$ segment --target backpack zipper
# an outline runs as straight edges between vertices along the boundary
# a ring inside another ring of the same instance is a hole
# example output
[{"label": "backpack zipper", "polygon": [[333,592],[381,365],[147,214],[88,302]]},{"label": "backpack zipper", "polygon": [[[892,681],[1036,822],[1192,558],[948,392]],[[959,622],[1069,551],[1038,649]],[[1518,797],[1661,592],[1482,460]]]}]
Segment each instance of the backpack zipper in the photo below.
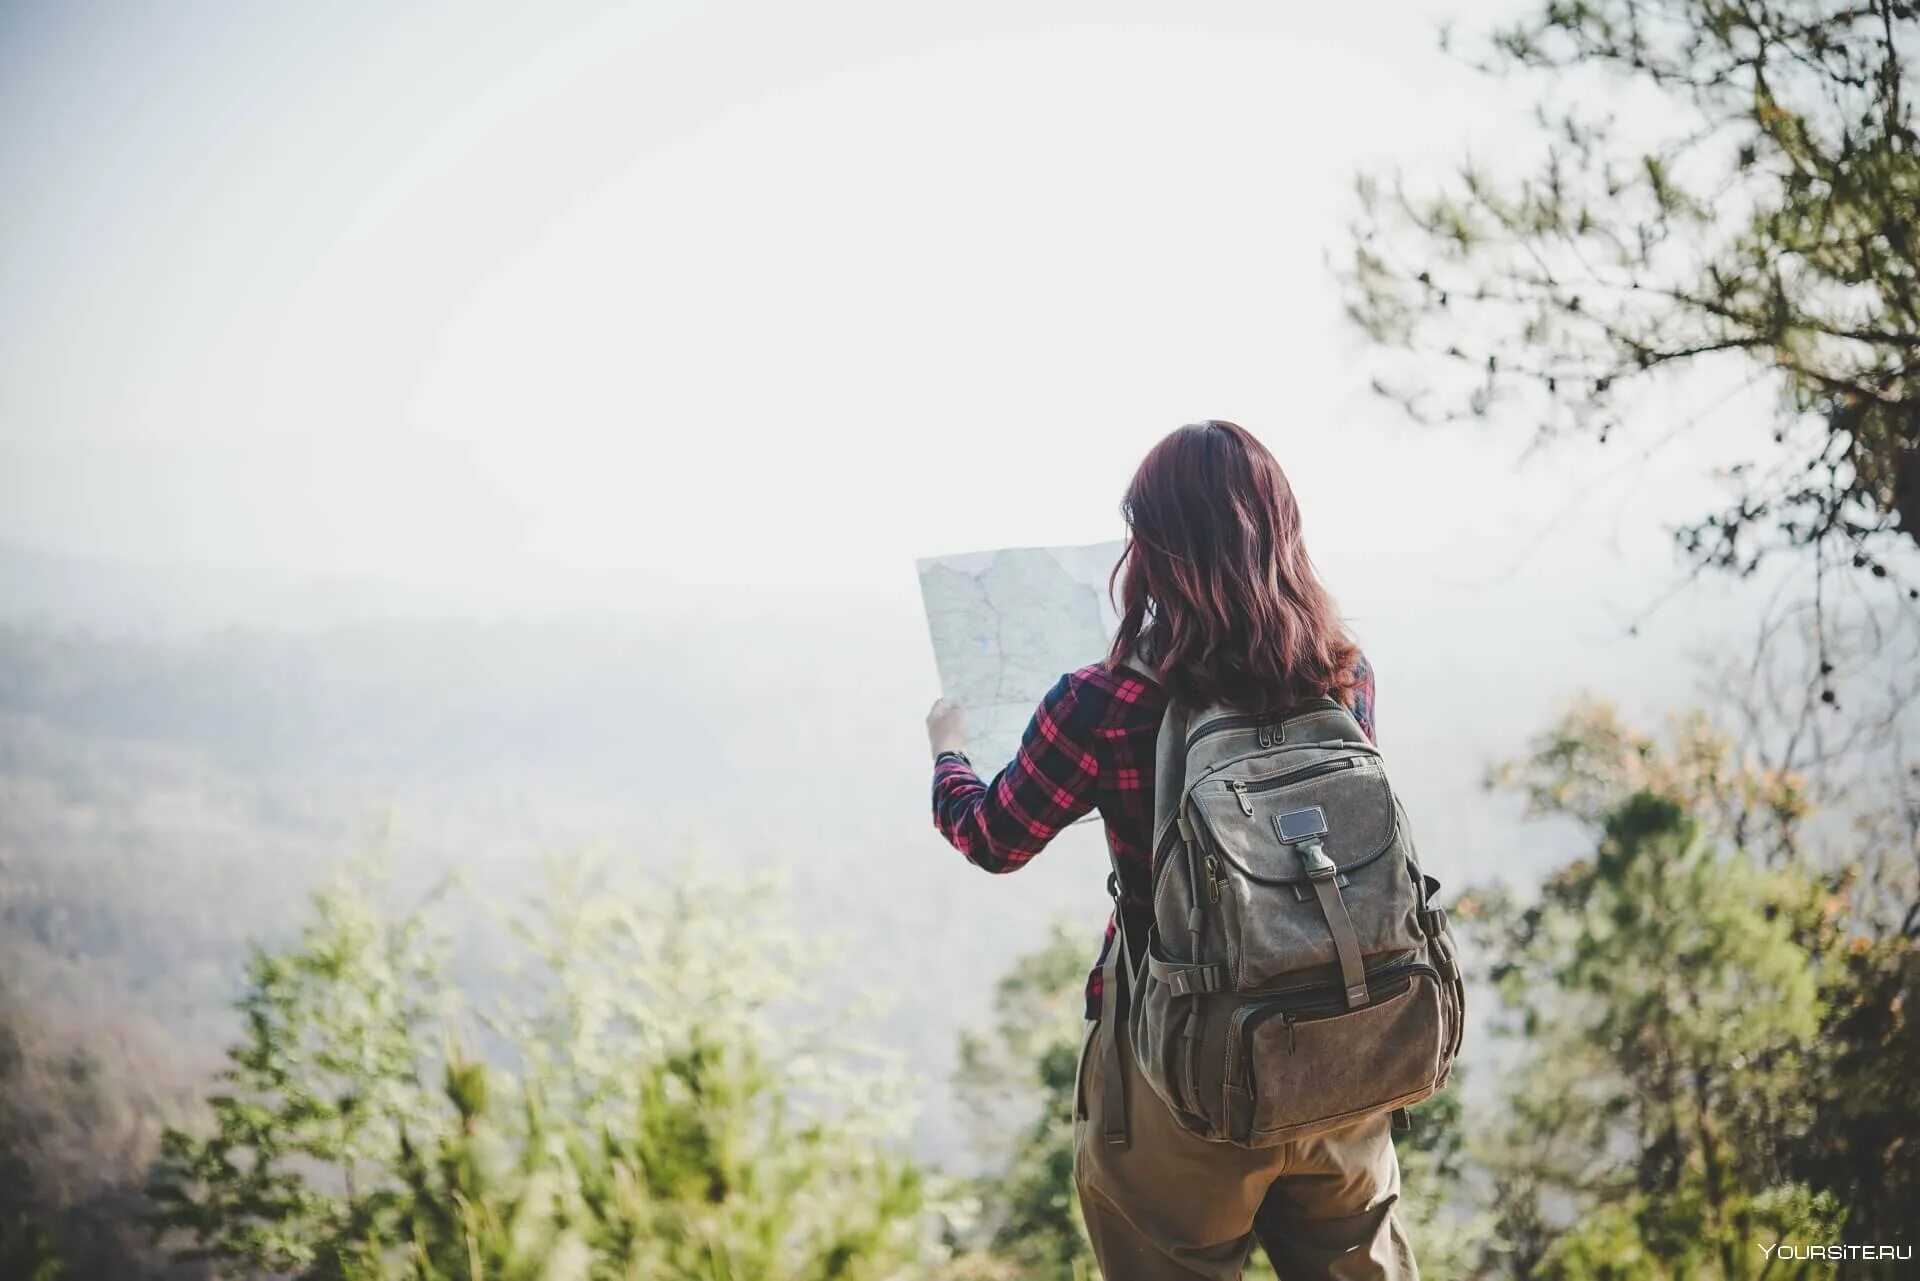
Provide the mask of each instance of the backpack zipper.
[{"label": "backpack zipper", "polygon": [[1331,760],[1318,762],[1252,781],[1236,780],[1225,780],[1227,786],[1235,795],[1243,812],[1251,818],[1254,814],[1249,795],[1305,781],[1328,774],[1357,767],[1367,762],[1360,753]]},{"label": "backpack zipper", "polygon": [[[1237,1008],[1228,1023],[1225,1080],[1229,1085],[1243,1085],[1240,1072],[1251,1057],[1251,1038],[1256,1027],[1276,1015],[1286,1020],[1290,1053],[1296,1049],[1296,1024],[1337,1016],[1347,1012],[1343,988],[1337,981],[1301,988],[1288,997],[1250,1003]],[[1366,977],[1370,1000],[1399,995],[1411,985],[1414,974],[1425,974],[1437,984],[1441,981],[1436,968],[1425,961],[1397,962]]]},{"label": "backpack zipper", "polygon": [[1228,786],[1234,793],[1242,810],[1247,817],[1254,817],[1254,810],[1248,794],[1248,786],[1243,780],[1228,780]]},{"label": "backpack zipper", "polygon": [[[1288,752],[1306,750],[1342,751],[1379,758],[1381,754],[1378,749],[1369,744],[1348,740],[1336,739],[1273,745],[1271,752]],[[1271,753],[1250,753],[1241,756],[1224,758],[1210,765],[1188,783],[1189,790],[1200,783],[1208,780],[1221,771],[1243,763],[1250,759]]]}]

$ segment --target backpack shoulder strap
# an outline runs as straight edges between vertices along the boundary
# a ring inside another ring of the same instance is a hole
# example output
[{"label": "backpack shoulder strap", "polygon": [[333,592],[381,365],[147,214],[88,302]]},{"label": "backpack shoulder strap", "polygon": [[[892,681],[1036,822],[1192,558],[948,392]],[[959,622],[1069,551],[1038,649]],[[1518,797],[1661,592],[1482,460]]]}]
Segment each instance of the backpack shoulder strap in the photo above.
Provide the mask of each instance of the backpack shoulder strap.
[{"label": "backpack shoulder strap", "polygon": [[[1119,1003],[1123,989],[1129,997],[1141,971],[1129,935],[1118,859],[1110,845],[1111,873],[1108,884],[1114,903],[1115,939],[1103,968],[1101,1021],[1104,1040],[1104,1061],[1100,1067],[1104,1138],[1107,1143],[1123,1147],[1130,1141],[1122,1055],[1130,1052],[1128,1034],[1121,1025]],[[1153,851],[1167,849],[1167,829],[1176,823],[1184,790],[1187,711],[1169,699],[1156,740]],[[1134,652],[1122,663],[1159,687],[1159,676]]]},{"label": "backpack shoulder strap", "polygon": [[[1166,847],[1167,830],[1177,820],[1185,784],[1185,741],[1191,718],[1191,711],[1169,697],[1156,741],[1153,810],[1152,849],[1156,852]],[[1162,688],[1159,676],[1137,651],[1132,651],[1122,663],[1154,684],[1156,688]]]}]

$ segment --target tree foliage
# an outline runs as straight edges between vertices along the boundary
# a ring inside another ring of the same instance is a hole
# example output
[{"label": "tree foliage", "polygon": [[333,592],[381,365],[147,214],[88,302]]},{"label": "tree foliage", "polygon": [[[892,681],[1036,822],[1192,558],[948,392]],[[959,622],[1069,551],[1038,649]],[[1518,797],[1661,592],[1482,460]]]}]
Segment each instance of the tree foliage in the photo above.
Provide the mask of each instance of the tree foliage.
[{"label": "tree foliage", "polygon": [[1668,743],[1627,729],[1605,705],[1584,704],[1540,737],[1529,759],[1496,771],[1496,780],[1523,790],[1535,811],[1574,816],[1597,835],[1596,852],[1548,878],[1536,903],[1491,891],[1462,904],[1500,1003],[1498,1024],[1509,1046],[1502,1124],[1470,1154],[1489,1190],[1497,1226],[1482,1267],[1520,1277],[1632,1280],[1680,1275],[1722,1280],[1793,1273],[1761,1252],[1771,1243],[1903,1245],[1920,1215],[1911,1177],[1892,1168],[1920,1137],[1909,1081],[1920,1066],[1911,1014],[1916,951],[1909,937],[1874,935],[1853,868],[1817,868],[1780,831],[1806,814],[1800,780],[1754,765],[1698,717],[1680,717]]},{"label": "tree foliage", "polygon": [[971,1222],[972,1266],[979,1277],[1030,1278],[1034,1281],[1091,1281],[1097,1274],[1077,1204],[1073,1179],[1073,1113],[1079,1057],[1085,1032],[1084,995],[1090,945],[1085,933],[1056,922],[1041,948],[1020,958],[997,985],[992,1029],[963,1034],[956,1084],[957,1100],[970,1115],[976,1148],[992,1172],[961,1191]]},{"label": "tree foliage", "polygon": [[1347,283],[1351,312],[1377,341],[1420,356],[1413,379],[1381,386],[1423,416],[1512,414],[1532,420],[1546,439],[1574,431],[1606,440],[1646,416],[1647,397],[1669,373],[1706,365],[1777,388],[1779,407],[1723,469],[1735,486],[1727,504],[1678,531],[1682,545],[1698,564],[1751,573],[1770,549],[1806,545],[1885,577],[1890,547],[1920,540],[1920,153],[1911,124],[1920,9],[1898,0],[1539,0],[1524,17],[1493,33],[1481,63],[1491,73],[1542,73],[1535,147],[1515,164],[1467,164],[1435,190],[1372,174],[1363,178]]},{"label": "tree foliage", "polygon": [[[1779,1197],[1780,1139],[1807,1128],[1806,1070],[1820,1022],[1820,954],[1796,941],[1796,928],[1817,918],[1816,890],[1805,881],[1714,850],[1675,801],[1643,791],[1627,799],[1608,818],[1596,858],[1578,862],[1549,882],[1542,904],[1515,918],[1493,972],[1512,1019],[1534,1045],[1515,1103],[1516,1144],[1536,1157],[1510,1181],[1504,1201],[1526,1219],[1538,1244],[1515,1232],[1521,1259],[1548,1276],[1590,1276],[1572,1261],[1592,1233],[1628,1227],[1651,1259],[1701,1275],[1736,1278],[1754,1274],[1753,1242],[1809,1227],[1801,1188]],[[1552,1197],[1570,1198],[1584,1207],[1579,1222],[1550,1243],[1537,1237]],[[1787,1206],[1802,1217],[1782,1221]]]},{"label": "tree foliage", "polygon": [[284,951],[254,948],[247,965],[245,992],[238,1003],[244,1038],[230,1050],[222,1088],[207,1098],[215,1128],[204,1138],[169,1129],[149,1194],[162,1206],[157,1223],[193,1239],[181,1256],[240,1263],[263,1272],[335,1278],[365,1274],[395,1200],[388,1168],[409,1125],[422,1129],[431,1123],[429,1050],[437,1007],[444,999],[441,960],[431,947],[420,912],[396,916],[382,911],[370,887],[348,883],[314,896],[314,918]]},{"label": "tree foliage", "polygon": [[[925,1262],[919,1171],[895,1152],[901,1084],[818,1012],[799,1018],[789,999],[806,990],[815,951],[782,931],[764,885],[726,890],[702,878],[622,891],[575,867],[557,867],[547,893],[508,920],[501,945],[519,964],[487,985],[450,985],[428,907],[395,914],[363,877],[316,895],[312,920],[287,948],[255,950],[241,1004],[247,1035],[234,1047],[205,1132],[169,1131],[152,1183],[158,1231],[185,1255],[242,1271],[350,1281],[645,1277],[653,1281],[870,1281],[918,1275]],[[461,1047],[482,1031],[494,1051],[484,1058]]]}]

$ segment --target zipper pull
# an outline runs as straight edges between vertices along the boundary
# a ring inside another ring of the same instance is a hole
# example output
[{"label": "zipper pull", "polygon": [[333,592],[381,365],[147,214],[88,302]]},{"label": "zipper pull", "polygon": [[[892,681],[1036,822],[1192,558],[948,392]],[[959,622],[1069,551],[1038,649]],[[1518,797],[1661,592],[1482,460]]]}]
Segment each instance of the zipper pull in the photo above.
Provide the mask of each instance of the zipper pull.
[{"label": "zipper pull", "polygon": [[1244,782],[1237,780],[1230,780],[1228,785],[1235,795],[1244,814],[1249,817],[1254,817],[1254,810]]},{"label": "zipper pull", "polygon": [[1296,1037],[1297,1021],[1292,1015],[1283,1015],[1288,1034],[1289,1052],[1290,1056],[1297,1053],[1297,1042]]},{"label": "zipper pull", "polygon": [[1209,853],[1204,859],[1203,864],[1207,877],[1209,894],[1211,901],[1217,904],[1220,900],[1220,891],[1221,881],[1217,856]]}]

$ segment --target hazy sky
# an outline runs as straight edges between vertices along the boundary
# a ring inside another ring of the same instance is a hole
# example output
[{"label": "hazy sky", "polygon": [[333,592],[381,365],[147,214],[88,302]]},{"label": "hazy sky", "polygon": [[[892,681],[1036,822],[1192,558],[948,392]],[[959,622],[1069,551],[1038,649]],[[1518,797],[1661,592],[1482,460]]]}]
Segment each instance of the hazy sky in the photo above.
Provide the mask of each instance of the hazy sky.
[{"label": "hazy sky", "polygon": [[1703,498],[1690,444],[1649,470],[1589,445],[1552,452],[1519,470],[1520,431],[1420,431],[1377,400],[1331,273],[1357,168],[1397,159],[1418,167],[1512,147],[1522,103],[1436,51],[1434,24],[1461,5],[1296,6],[1259,2],[1180,6],[1113,3],[594,5],[8,5],[0,25],[0,541],[109,557],[392,577],[517,601],[718,592],[910,601],[916,554],[1116,536],[1116,499],[1137,457],[1165,429],[1204,416],[1234,417],[1263,435],[1296,480],[1316,556],[1357,625],[1555,615],[1570,636],[1603,649],[1673,571],[1659,523]]}]

